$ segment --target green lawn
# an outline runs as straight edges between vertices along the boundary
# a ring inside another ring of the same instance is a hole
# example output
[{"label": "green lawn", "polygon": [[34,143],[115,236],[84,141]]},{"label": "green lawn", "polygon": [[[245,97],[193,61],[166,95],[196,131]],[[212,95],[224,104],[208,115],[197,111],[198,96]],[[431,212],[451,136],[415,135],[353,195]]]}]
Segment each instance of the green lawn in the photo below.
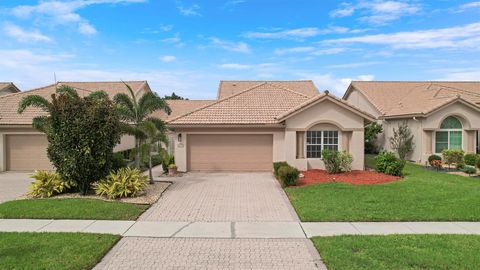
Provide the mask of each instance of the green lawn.
[{"label": "green lawn", "polygon": [[480,257],[478,253],[480,249],[480,236],[475,235],[391,235],[387,236],[352,236],[318,237],[312,239],[313,242],[329,270],[342,269],[478,269],[480,262]]},{"label": "green lawn", "polygon": [[77,269],[90,269],[98,263],[101,259],[120,238],[120,236],[103,234],[59,233],[10,233],[0,232],[0,269],[66,269],[70,270]]},{"label": "green lawn", "polygon": [[20,218],[43,219],[91,219],[114,220],[134,220],[148,208],[148,205],[140,205],[117,202],[108,202],[100,200],[90,199],[33,199],[31,200],[21,200],[11,201],[0,204],[0,218]]},{"label": "green lawn", "polygon": [[412,164],[407,164],[405,170],[406,175],[405,179],[392,183],[377,185],[354,185],[342,183],[330,183],[299,187],[286,188],[286,192],[302,221],[480,221],[480,207],[477,207],[480,196],[480,180],[478,179],[425,170],[420,166]]}]

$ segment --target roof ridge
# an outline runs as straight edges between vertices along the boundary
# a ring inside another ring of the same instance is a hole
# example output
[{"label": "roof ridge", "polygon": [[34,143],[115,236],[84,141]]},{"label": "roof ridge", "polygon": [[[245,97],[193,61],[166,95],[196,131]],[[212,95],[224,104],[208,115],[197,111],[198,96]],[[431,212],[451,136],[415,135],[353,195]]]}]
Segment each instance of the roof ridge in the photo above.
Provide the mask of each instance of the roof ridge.
[{"label": "roof ridge", "polygon": [[0,99],[16,95],[18,95],[31,92],[41,90],[50,87],[54,86],[59,82],[55,83],[44,86],[23,91],[0,96]]},{"label": "roof ridge", "polygon": [[370,83],[390,83],[388,82],[395,83],[440,83],[444,82],[449,83],[480,83],[480,80],[476,80],[458,81],[453,81],[433,80],[425,80],[411,81],[391,80],[376,80],[370,81],[356,80],[352,80],[351,82]]},{"label": "roof ridge", "polygon": [[301,96],[303,96],[307,98],[311,97],[309,96],[304,94],[290,89],[290,88],[287,87],[282,85],[278,85],[278,84],[267,81],[264,83],[269,83],[276,86],[277,87],[282,88],[284,90],[297,94]]},{"label": "roof ridge", "polygon": [[168,122],[172,122],[191,114],[195,113],[196,112],[212,106],[242,94],[258,87],[267,83],[268,82],[263,82],[259,84],[241,91],[232,95],[228,96],[224,98],[211,103],[204,106],[198,108],[192,111],[186,113],[182,115],[176,117],[168,121]]},{"label": "roof ridge", "polygon": [[114,83],[131,82],[140,82],[144,83],[148,81],[146,80],[133,80],[121,81],[123,80],[117,81],[110,81],[106,80],[108,81],[56,81],[59,83]]},{"label": "roof ridge", "polygon": [[369,103],[373,105],[375,109],[377,109],[382,115],[386,115],[384,114],[388,113],[381,108],[373,101],[371,96],[370,96],[364,91],[359,88],[355,87],[353,84],[354,81],[352,81],[350,85],[357,90],[366,97]]}]

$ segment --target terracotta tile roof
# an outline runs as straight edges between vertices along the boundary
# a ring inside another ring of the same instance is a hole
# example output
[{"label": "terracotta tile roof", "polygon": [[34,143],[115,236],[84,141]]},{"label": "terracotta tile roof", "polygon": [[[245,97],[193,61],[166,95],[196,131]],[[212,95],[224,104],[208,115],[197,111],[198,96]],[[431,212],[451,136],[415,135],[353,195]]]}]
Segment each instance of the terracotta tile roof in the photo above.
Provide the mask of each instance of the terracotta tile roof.
[{"label": "terracotta tile roof", "polygon": [[279,84],[271,82],[262,82],[250,88],[214,102],[182,116],[170,120],[169,123],[173,125],[255,125],[278,124],[276,117],[280,114],[311,98],[304,94],[289,89]]},{"label": "terracotta tile roof", "polygon": [[[385,117],[389,117],[405,115],[418,115],[430,113],[442,106],[461,98],[469,103],[480,105],[480,82],[444,82],[440,81],[436,82],[376,82],[354,81],[350,86],[364,94],[370,101]],[[343,97],[346,98],[349,92]]]},{"label": "terracotta tile roof", "polygon": [[0,95],[3,95],[13,93],[20,92],[20,88],[19,90],[12,82],[0,82]]},{"label": "terracotta tile roof", "polygon": [[[34,117],[46,114],[40,109],[31,107],[27,109],[21,114],[17,113],[18,104],[24,96],[33,95],[39,95],[50,100],[52,94],[56,92],[57,87],[64,85],[74,87],[81,96],[85,96],[95,91],[102,90],[106,92],[112,97],[118,93],[128,93],[128,91],[123,83],[124,82],[58,82],[60,83],[49,85],[44,87],[33,89],[28,91],[0,96],[0,125],[26,125],[24,124],[30,125]],[[140,90],[145,89],[150,90],[146,81],[128,81],[127,84],[131,86],[134,91],[140,92]]]},{"label": "terracotta tile roof", "polygon": [[375,120],[375,116],[372,115],[354,106],[346,101],[335,96],[327,92],[322,93],[310,98],[304,102],[294,107],[289,110],[284,112],[276,117],[277,121],[282,121],[300,111],[325,99],[329,99],[340,105],[342,105],[346,108],[355,113],[360,115],[366,119],[371,121]]},{"label": "terracotta tile roof", "polygon": [[168,115],[163,111],[157,111],[152,114],[152,116],[159,118],[165,121],[168,121],[185,114],[190,112],[194,110],[212,103],[216,100],[167,100],[167,102],[172,111],[170,115]]},{"label": "terracotta tile roof", "polygon": [[222,99],[245,90],[253,87],[261,83],[267,82],[282,86],[291,90],[302,94],[307,96],[311,96],[318,95],[319,91],[311,80],[305,80],[303,81],[220,81],[217,96],[218,99]]}]

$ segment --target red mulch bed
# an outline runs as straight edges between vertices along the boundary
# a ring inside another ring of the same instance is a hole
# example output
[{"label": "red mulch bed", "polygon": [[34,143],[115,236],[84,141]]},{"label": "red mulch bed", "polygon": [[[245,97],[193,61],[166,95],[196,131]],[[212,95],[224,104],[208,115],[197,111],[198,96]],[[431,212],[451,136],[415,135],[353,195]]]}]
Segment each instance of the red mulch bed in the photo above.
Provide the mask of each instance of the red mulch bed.
[{"label": "red mulch bed", "polygon": [[373,171],[354,171],[336,174],[329,174],[324,170],[309,170],[302,172],[305,177],[300,178],[298,186],[302,186],[320,183],[335,182],[341,182],[353,184],[357,185],[380,184],[397,181],[401,179],[401,177],[393,176],[380,173]]}]

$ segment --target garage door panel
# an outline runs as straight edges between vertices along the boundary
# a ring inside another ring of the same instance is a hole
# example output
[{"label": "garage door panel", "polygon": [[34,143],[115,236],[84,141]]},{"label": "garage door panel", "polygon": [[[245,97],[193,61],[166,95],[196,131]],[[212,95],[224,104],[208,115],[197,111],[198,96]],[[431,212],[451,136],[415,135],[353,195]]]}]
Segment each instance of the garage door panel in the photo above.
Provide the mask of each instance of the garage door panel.
[{"label": "garage door panel", "polygon": [[12,171],[27,171],[39,169],[51,170],[52,166],[47,156],[47,150],[48,142],[45,135],[27,134],[14,134],[10,135],[6,135],[6,160],[7,170]]},{"label": "garage door panel", "polygon": [[268,171],[272,169],[273,143],[273,136],[266,134],[259,135],[231,134],[195,134],[193,135],[188,135],[188,169],[194,171]]}]

